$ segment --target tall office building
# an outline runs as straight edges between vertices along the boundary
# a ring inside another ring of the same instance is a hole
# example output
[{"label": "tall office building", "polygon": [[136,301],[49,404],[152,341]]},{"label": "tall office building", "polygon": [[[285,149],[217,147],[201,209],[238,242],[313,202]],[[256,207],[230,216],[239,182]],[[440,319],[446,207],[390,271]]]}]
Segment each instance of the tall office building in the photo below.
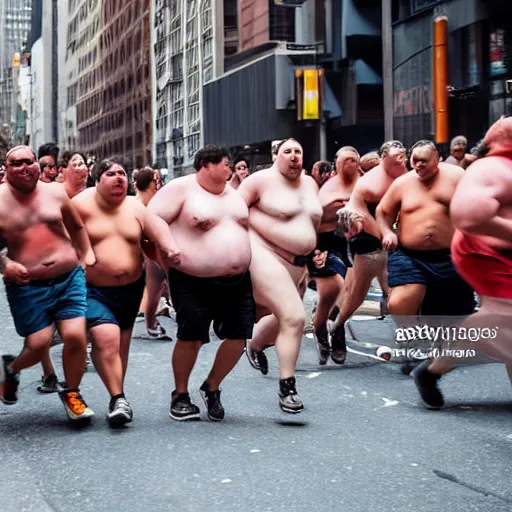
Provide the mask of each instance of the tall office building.
[{"label": "tall office building", "polygon": [[27,41],[31,23],[32,0],[0,0],[0,121],[0,125],[7,124],[13,129],[15,129],[17,111],[16,104],[17,85],[13,82],[17,79],[17,69],[21,62],[13,60],[16,53],[20,54]]},{"label": "tall office building", "polygon": [[[121,2],[114,0],[103,0],[100,4],[102,12],[102,22],[98,45],[94,41],[95,34],[89,41],[90,45],[82,57],[84,69],[78,82],[77,97],[77,123],[79,136],[78,145],[81,149],[97,158],[116,156],[122,157],[128,169],[152,164],[151,141],[151,87],[150,64],[150,0],[128,0]],[[96,46],[96,58],[94,54]]]}]

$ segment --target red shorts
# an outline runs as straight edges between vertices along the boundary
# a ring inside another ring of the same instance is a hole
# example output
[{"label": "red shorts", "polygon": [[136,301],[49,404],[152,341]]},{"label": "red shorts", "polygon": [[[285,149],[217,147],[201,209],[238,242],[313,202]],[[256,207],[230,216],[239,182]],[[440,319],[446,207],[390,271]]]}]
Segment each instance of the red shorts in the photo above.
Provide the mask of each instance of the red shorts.
[{"label": "red shorts", "polygon": [[479,239],[456,230],[452,240],[451,253],[452,260],[458,272],[477,293],[482,296],[507,299],[512,300],[512,252],[507,256],[488,246]]}]

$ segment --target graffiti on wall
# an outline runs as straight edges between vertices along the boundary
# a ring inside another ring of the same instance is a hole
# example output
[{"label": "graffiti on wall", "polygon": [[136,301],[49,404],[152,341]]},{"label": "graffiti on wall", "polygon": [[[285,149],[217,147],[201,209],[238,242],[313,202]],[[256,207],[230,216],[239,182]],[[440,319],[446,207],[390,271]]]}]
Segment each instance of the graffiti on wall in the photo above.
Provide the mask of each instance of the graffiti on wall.
[{"label": "graffiti on wall", "polygon": [[430,87],[429,85],[424,84],[407,89],[398,91],[394,93],[394,117],[401,117],[428,113],[432,113],[432,101]]}]

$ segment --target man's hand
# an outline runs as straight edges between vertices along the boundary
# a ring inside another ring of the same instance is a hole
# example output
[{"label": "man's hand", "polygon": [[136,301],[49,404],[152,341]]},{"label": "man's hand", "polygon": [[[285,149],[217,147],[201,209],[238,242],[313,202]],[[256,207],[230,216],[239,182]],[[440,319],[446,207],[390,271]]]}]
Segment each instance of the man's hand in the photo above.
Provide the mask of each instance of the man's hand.
[{"label": "man's hand", "polygon": [[398,245],[398,238],[396,234],[392,232],[391,232],[384,235],[382,241],[382,245],[384,250],[390,250],[395,249]]},{"label": "man's hand", "polygon": [[342,208],[336,212],[338,216],[338,230],[342,230],[346,235],[346,238],[352,238],[363,230],[363,222],[366,216],[347,210],[346,208]]},{"label": "man's hand", "polygon": [[179,250],[177,249],[172,249],[165,253],[164,254],[166,259],[169,263],[171,265],[179,265],[181,261],[181,254]]},{"label": "man's hand", "polygon": [[97,262],[96,257],[92,249],[88,251],[87,252],[82,260],[81,258],[80,264],[85,271],[87,267],[91,267],[95,265]]},{"label": "man's hand", "polygon": [[21,285],[30,283],[29,273],[25,266],[7,258],[6,259],[3,272],[4,279],[11,281],[15,281],[16,283]]},{"label": "man's hand", "polygon": [[328,251],[326,251],[322,252],[317,249],[316,249],[313,256],[312,260],[315,266],[319,269],[325,267]]}]

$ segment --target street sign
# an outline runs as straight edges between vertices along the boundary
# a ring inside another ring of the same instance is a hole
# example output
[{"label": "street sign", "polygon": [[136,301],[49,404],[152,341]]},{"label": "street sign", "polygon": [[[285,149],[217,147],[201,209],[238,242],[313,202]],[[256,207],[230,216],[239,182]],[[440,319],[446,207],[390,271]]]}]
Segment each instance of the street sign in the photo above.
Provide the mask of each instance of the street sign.
[{"label": "street sign", "polygon": [[274,4],[278,6],[285,7],[289,7],[293,8],[300,7],[304,4],[306,0],[274,0]]}]

